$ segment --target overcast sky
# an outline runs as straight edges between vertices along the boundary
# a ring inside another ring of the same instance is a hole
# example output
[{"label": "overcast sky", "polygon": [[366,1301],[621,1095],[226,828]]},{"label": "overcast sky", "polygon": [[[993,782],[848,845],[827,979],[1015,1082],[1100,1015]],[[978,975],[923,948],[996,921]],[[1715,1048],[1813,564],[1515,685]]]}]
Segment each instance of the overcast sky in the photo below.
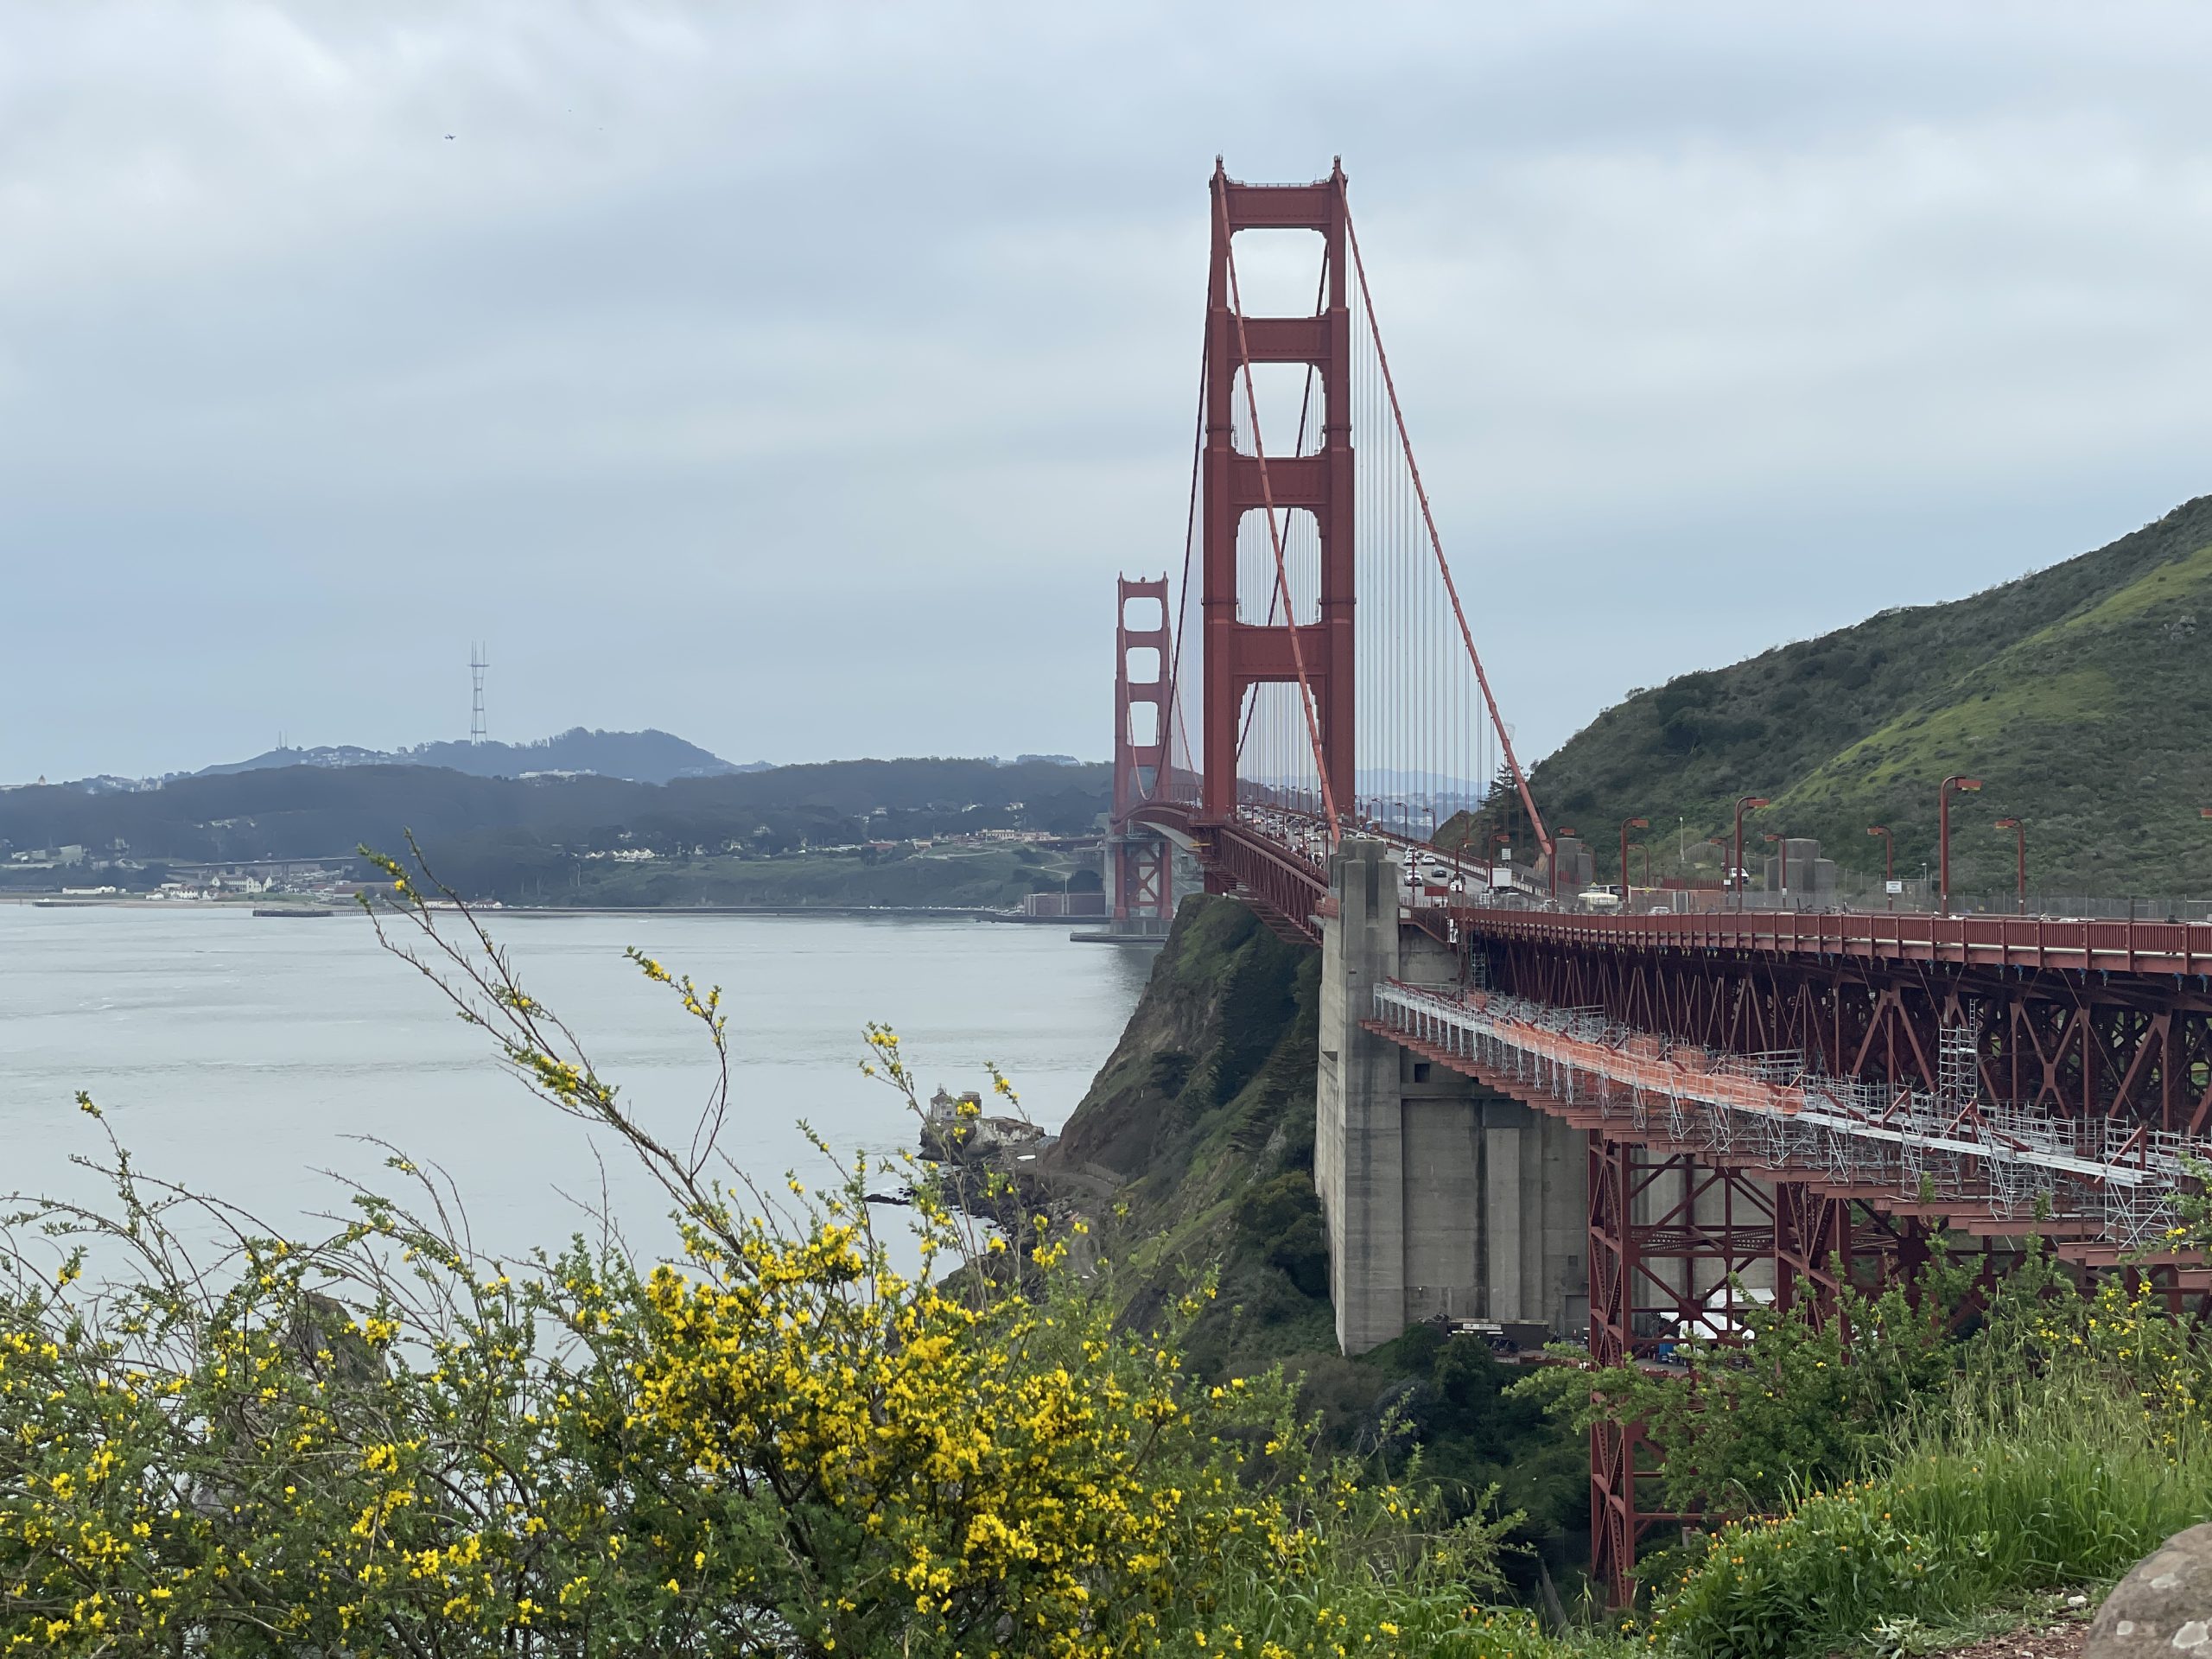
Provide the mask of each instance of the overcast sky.
[{"label": "overcast sky", "polygon": [[[1547,751],[1626,690],[1904,604],[1955,596],[2105,542],[2212,486],[2212,10],[2196,5],[1473,6],[11,6],[0,28],[0,781],[195,767],[289,741],[391,747],[467,732],[469,642],[487,642],[493,735],[658,725],[737,760],[1107,749],[1113,576],[1179,563],[1212,157],[1251,180],[1317,177],[1341,153],[1415,444],[1462,583],[1503,596],[1472,620],[1523,746]],[[1526,569],[1572,572],[1568,601],[1529,611]]]}]

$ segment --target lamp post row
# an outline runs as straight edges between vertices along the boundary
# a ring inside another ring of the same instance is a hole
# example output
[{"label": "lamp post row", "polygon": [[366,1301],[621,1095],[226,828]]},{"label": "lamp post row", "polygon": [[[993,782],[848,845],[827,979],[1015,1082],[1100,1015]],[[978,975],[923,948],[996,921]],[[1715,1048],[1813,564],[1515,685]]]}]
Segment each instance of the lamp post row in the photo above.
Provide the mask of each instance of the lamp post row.
[{"label": "lamp post row", "polygon": [[[1954,793],[1977,792],[1984,787],[1980,779],[1954,773],[1939,785],[1938,912],[1950,914],[1950,798]],[[1743,864],[1743,835],[1745,814],[1772,804],[1767,798],[1745,795],[1735,802],[1732,863],[1726,883],[1736,893],[1735,909],[1741,911],[1748,876]],[[2026,841],[2024,820],[2016,815],[1994,820],[1994,829],[2013,830],[2016,840],[2016,905],[2018,914],[2026,914]],[[1620,900],[1625,906],[1630,892],[1628,833],[1632,829],[1649,829],[1649,818],[1636,817],[1623,819],[1619,824]],[[1893,908],[1895,836],[1889,825],[1868,826],[1866,835],[1881,837],[1884,844],[1885,906]],[[1777,844],[1783,890],[1787,891],[1788,839],[1777,832],[1764,834],[1764,840]],[[1555,900],[1558,890],[1558,860],[1554,858],[1549,887]],[[1709,836],[1700,843],[1731,850],[1731,844]],[[1501,832],[1492,836],[1493,844],[1504,844],[1510,837]],[[2200,817],[2212,822],[2212,806],[2200,808]],[[1571,828],[1561,826],[1557,834],[1563,838],[1576,835]],[[1495,851],[1490,860],[1491,886],[1495,886]],[[1639,842],[1637,850],[1644,853],[1648,883],[1649,856]]]},{"label": "lamp post row", "polygon": [[[1940,914],[1950,914],[1950,799],[1953,793],[1978,792],[1984,787],[1981,779],[1955,774],[1943,779],[1939,788],[1938,888]],[[1743,864],[1743,823],[1745,814],[1772,804],[1767,798],[1745,796],[1735,803],[1732,865],[1726,883],[1736,894],[1735,908],[1741,911],[1747,874]],[[2016,839],[2016,904],[2018,914],[2026,914],[2026,842],[2024,820],[2016,815],[1996,819],[1993,828],[2013,830]],[[1869,826],[1866,833],[1884,842],[1885,900],[1894,885],[1894,833],[1887,825]],[[1621,894],[1624,904],[1629,893],[1628,831],[1632,828],[1649,828],[1647,818],[1633,817],[1623,820],[1620,828]],[[1783,890],[1787,891],[1788,839],[1778,832],[1764,834],[1764,841],[1777,844]],[[2200,817],[2212,822],[2212,806],[2200,808]],[[1710,836],[1701,844],[1726,845]]]}]

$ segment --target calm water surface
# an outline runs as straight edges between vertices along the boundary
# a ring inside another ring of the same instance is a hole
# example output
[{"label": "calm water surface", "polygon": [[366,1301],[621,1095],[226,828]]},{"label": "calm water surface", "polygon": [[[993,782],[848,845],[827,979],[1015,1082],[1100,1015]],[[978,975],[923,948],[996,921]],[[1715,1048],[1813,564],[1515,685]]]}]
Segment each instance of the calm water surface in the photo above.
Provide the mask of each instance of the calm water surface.
[{"label": "calm water surface", "polygon": [[[91,1090],[143,1168],[241,1201],[280,1226],[343,1205],[329,1170],[391,1185],[369,1135],[445,1167],[460,1185],[479,1245],[505,1253],[567,1238],[601,1191],[592,1137],[499,1072],[484,1034],[455,1019],[431,985],[378,948],[365,917],[260,920],[238,911],[100,908],[66,911],[0,903],[0,1191],[98,1192],[70,1155],[100,1149],[95,1126],[73,1109],[73,1090]],[[911,1144],[911,1126],[893,1094],[859,1075],[860,1027],[870,1018],[894,1026],[927,1087],[986,1088],[982,1063],[995,1060],[1014,1080],[1033,1117],[1057,1129],[1112,1048],[1151,969],[1151,950],[1073,944],[1061,928],[890,918],[493,916],[526,989],[563,1015],[644,1120],[672,1134],[688,1130],[713,1076],[708,1050],[671,999],[621,958],[629,944],[725,990],[733,1050],[733,1103],[724,1146],[756,1178],[819,1179],[825,1170],[795,1125],[805,1118],[836,1147],[885,1151]],[[665,1199],[605,1144],[607,1195],[635,1238],[661,1237]]]}]

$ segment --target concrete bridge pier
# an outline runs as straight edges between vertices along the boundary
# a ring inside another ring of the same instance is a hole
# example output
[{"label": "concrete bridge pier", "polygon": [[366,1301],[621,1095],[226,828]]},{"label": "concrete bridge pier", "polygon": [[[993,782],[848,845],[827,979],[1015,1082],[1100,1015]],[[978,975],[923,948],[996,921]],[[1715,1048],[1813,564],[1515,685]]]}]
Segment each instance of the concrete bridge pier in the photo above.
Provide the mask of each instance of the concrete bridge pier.
[{"label": "concrete bridge pier", "polygon": [[1332,864],[1337,914],[1324,920],[1315,1179],[1329,1235],[1332,1293],[1340,1347],[1355,1355],[1394,1338],[1411,1324],[1436,1314],[1541,1323],[1556,1335],[1579,1334],[1588,1329],[1586,1164],[1584,1137],[1573,1129],[1363,1030],[1377,982],[1446,983],[1458,977],[1457,960],[1424,931],[1400,925],[1400,870],[1386,842],[1347,838]]}]

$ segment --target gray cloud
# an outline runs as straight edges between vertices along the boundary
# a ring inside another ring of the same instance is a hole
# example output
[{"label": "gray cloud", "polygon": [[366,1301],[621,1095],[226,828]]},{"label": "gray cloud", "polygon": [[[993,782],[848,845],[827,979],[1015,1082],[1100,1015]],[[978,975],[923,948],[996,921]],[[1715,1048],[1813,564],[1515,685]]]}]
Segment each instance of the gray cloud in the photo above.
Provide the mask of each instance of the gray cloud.
[{"label": "gray cloud", "polygon": [[516,6],[338,11],[252,6],[15,9],[0,32],[0,778],[163,770],[292,740],[397,745],[465,728],[467,641],[489,639],[495,730],[661,724],[734,757],[1104,748],[1111,576],[1179,563],[1212,155],[1244,177],[1310,177],[1343,153],[1414,434],[1462,578],[1570,567],[1587,598],[1529,615],[1504,602],[1475,621],[1524,745],[1546,749],[1624,690],[1898,604],[1957,594],[2096,543],[2206,488],[2212,332],[2196,325],[2212,270],[2212,140],[2202,105],[2212,16],[2189,7],[1548,8],[1001,7]]}]

